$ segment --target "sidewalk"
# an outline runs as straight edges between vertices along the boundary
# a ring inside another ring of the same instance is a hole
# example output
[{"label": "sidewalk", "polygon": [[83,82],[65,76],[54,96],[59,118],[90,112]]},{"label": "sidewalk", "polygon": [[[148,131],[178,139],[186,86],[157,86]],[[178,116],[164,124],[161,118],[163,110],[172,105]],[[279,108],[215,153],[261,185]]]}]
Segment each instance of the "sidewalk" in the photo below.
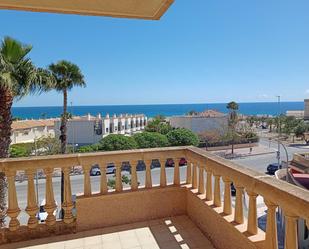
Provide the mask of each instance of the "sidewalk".
[{"label": "sidewalk", "polygon": [[231,149],[225,150],[214,151],[210,152],[221,157],[228,158],[235,158],[253,156],[262,155],[275,153],[276,151],[275,149],[260,145],[258,146],[254,147],[253,146],[251,151],[250,152],[250,148],[244,148],[234,149],[234,153],[232,156],[232,152]]}]

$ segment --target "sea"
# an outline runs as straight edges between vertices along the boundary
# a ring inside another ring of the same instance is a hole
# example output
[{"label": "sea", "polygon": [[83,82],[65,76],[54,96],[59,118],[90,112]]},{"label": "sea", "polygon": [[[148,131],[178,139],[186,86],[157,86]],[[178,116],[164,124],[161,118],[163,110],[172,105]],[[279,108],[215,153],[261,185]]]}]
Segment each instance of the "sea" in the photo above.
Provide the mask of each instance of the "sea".
[{"label": "sea", "polygon": [[[144,114],[148,117],[153,117],[157,115],[163,115],[167,117],[185,114],[192,110],[199,112],[209,109],[216,110],[220,112],[227,113],[226,103],[207,103],[203,104],[168,104],[146,105],[108,105],[86,106],[69,106],[68,111],[76,116],[85,115],[89,113],[94,116],[100,113],[102,116],[108,114],[112,115],[115,114]],[[304,102],[282,102],[279,104],[276,102],[256,102],[254,103],[239,103],[239,113],[246,115],[270,115],[275,116],[279,113],[285,114],[287,110],[304,110]],[[51,118],[60,117],[62,110],[62,106],[50,106],[46,107],[40,106],[42,107],[13,107],[12,110],[13,117],[17,117],[23,119],[30,119]]]}]

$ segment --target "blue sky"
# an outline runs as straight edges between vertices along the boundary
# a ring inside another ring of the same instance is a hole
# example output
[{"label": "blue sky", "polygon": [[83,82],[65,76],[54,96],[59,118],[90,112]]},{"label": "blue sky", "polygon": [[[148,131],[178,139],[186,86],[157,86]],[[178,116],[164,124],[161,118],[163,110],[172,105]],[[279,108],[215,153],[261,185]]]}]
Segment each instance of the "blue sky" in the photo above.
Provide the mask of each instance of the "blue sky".
[{"label": "blue sky", "polygon": [[[61,59],[67,59],[79,65],[86,77],[87,89],[74,89],[69,96],[74,105],[137,104],[178,103],[203,103],[236,101],[241,102],[276,101],[275,96],[280,94],[283,101],[301,101],[309,96],[309,0],[197,0],[191,1],[177,0],[160,21],[151,21],[68,15],[7,11],[0,11],[0,37],[8,35],[34,46],[30,55],[35,64],[42,67]],[[27,97],[15,104],[15,106],[53,106],[62,104],[62,96],[54,91],[40,96]]]}]

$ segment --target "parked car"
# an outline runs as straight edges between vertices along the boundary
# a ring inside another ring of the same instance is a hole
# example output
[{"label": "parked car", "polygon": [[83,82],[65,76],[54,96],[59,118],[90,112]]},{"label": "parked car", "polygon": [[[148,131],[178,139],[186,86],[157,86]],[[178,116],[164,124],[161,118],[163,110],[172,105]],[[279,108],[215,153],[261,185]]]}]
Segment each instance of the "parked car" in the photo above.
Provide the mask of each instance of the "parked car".
[{"label": "parked car", "polygon": [[[168,158],[170,159],[167,159],[166,163],[166,167],[174,167],[174,162],[172,158]],[[187,162],[185,158],[181,158],[179,162],[179,166],[182,166],[187,165]]]},{"label": "parked car", "polygon": [[281,167],[281,165],[277,163],[271,163],[273,164],[269,164],[267,167],[267,173],[271,175],[274,175],[277,170]]},{"label": "parked car", "polygon": [[[98,165],[94,165],[91,169],[90,171],[90,175],[93,176],[97,176],[101,175],[101,171]],[[108,164],[106,168],[106,174],[114,174],[116,171],[116,166],[115,168],[114,164]]]},{"label": "parked car", "polygon": [[[48,214],[45,209],[46,201],[44,198],[40,205],[39,210],[39,211],[36,216],[37,218],[40,222],[45,222],[46,218],[47,218]],[[57,207],[54,211],[53,213],[55,217],[57,217],[58,211],[58,205],[56,201],[55,203]]]}]

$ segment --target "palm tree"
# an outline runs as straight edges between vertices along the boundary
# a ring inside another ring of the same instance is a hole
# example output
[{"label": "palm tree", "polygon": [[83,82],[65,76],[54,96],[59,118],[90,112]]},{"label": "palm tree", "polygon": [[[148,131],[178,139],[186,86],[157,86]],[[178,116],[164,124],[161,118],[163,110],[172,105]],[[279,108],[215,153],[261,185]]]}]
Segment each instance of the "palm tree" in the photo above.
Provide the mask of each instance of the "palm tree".
[{"label": "palm tree", "polygon": [[[86,86],[82,72],[78,66],[68,61],[62,60],[54,64],[50,64],[49,68],[56,80],[54,87],[55,90],[63,93],[63,112],[61,118],[60,134],[61,148],[61,153],[64,154],[66,153],[67,141],[67,122],[70,116],[70,115],[67,111],[68,96],[68,92],[75,86],[85,87]],[[64,176],[62,171],[61,178],[61,204],[64,200]],[[63,215],[63,212],[60,213]]]},{"label": "palm tree", "polygon": [[[5,37],[0,46],[0,158],[5,158],[9,157],[9,147],[11,143],[11,130],[12,118],[11,109],[14,100],[18,100],[28,94],[39,93],[43,91],[47,91],[53,82],[53,77],[48,71],[40,68],[36,68],[27,56],[31,50],[32,46],[23,44],[9,37]],[[6,189],[7,187],[4,173],[0,173],[0,227],[4,225],[6,204]]]},{"label": "palm tree", "polygon": [[233,102],[229,102],[226,107],[229,111],[230,112],[229,117],[229,127],[231,128],[232,142],[232,154],[234,154],[234,141],[237,134],[236,134],[237,116],[237,112],[239,108],[238,104],[236,102],[232,101]]}]

